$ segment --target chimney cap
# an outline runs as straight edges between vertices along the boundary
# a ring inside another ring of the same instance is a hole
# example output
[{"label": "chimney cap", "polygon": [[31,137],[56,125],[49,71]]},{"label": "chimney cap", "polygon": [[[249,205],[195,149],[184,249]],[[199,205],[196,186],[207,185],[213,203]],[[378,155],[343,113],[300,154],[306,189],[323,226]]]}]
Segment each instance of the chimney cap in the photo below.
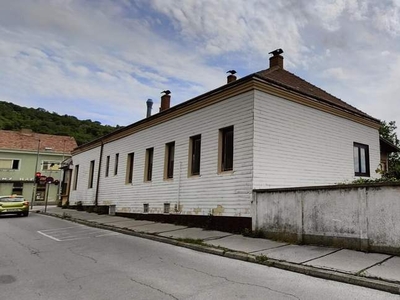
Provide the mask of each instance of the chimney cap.
[{"label": "chimney cap", "polygon": [[272,51],[268,53],[274,55],[272,56],[277,56],[285,52],[280,48],[278,49],[277,49],[273,51]]},{"label": "chimney cap", "polygon": [[163,94],[167,95],[171,94],[171,91],[169,90],[165,90],[160,93],[165,93]]},{"label": "chimney cap", "polygon": [[148,103],[153,103],[153,100],[151,99],[149,99],[145,102]]},{"label": "chimney cap", "polygon": [[231,73],[229,74],[233,75],[237,73],[236,70],[230,70],[225,73]]}]

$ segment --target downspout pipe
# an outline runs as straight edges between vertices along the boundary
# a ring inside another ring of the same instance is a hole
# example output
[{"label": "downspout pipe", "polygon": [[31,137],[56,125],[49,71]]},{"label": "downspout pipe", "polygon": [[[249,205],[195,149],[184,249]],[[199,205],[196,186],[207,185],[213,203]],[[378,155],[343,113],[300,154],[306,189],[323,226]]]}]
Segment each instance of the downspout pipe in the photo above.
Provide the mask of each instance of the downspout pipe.
[{"label": "downspout pipe", "polygon": [[95,202],[95,207],[99,206],[98,205],[99,187],[100,183],[101,169],[103,153],[104,143],[102,139],[101,141],[101,145],[99,159],[98,168],[97,181],[96,185]]}]

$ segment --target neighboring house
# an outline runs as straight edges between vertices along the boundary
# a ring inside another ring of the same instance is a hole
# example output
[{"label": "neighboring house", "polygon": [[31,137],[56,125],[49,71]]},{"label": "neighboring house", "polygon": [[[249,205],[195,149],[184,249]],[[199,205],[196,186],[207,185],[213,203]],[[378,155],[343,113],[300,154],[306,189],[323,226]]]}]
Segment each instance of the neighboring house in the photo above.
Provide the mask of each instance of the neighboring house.
[{"label": "neighboring house", "polygon": [[73,169],[70,205],[82,200],[84,205],[115,205],[116,213],[182,215],[244,217],[248,219],[252,216],[251,207],[253,189],[325,185],[354,180],[361,177],[374,178],[381,176],[375,172],[380,163],[379,121],[289,72],[283,68],[283,57],[276,53],[270,58],[270,68],[236,80],[235,75],[229,75],[227,84],[169,109],[170,95],[162,95],[160,112],[79,147],[73,151]]},{"label": "neighboring house", "polygon": [[52,184],[34,184],[35,178],[35,174],[39,172],[43,176],[52,177],[56,180],[61,181],[60,163],[67,157],[71,157],[71,152],[77,145],[74,138],[67,136],[60,136],[34,133],[30,130],[12,131],[0,130],[0,195],[20,194],[29,201],[35,200],[36,205],[44,202],[46,193],[46,189],[48,189],[48,198],[49,202],[55,202],[59,193],[59,186]]}]

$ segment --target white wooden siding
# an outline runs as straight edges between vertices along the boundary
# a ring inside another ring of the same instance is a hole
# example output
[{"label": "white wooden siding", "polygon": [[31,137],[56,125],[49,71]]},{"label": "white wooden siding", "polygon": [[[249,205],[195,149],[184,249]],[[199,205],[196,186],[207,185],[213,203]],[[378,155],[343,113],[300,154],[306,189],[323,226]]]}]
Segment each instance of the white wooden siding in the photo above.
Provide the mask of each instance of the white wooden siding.
[{"label": "white wooden siding", "polygon": [[[97,180],[98,168],[100,152],[100,147],[84,152],[79,155],[73,156],[73,171],[71,183],[70,204],[73,205],[78,201],[82,201],[83,205],[92,205],[95,203],[95,199]],[[90,161],[95,160],[93,180],[93,188],[89,188],[89,181]],[[78,179],[77,184],[77,189],[75,190],[73,189],[75,180],[76,165],[79,165]]]},{"label": "white wooden siding", "polygon": [[[182,214],[191,214],[206,215],[210,214],[228,216],[250,216],[250,207],[252,188],[253,104],[254,92],[249,92],[155,126],[110,143],[104,145],[99,192],[99,205],[106,205],[115,204],[117,212],[143,213],[143,203],[149,203],[149,213],[163,213],[163,206],[166,202],[170,203],[171,213],[179,203]],[[88,175],[90,161],[94,159],[98,162],[99,148],[73,156],[74,164],[80,164],[79,182],[77,191],[72,191],[70,198],[71,205],[76,201],[93,202],[95,193],[87,189]],[[219,129],[232,125],[234,126],[234,159],[233,172],[229,173],[218,174],[218,149]],[[201,153],[200,176],[188,177],[189,138],[201,133]],[[164,180],[164,166],[165,144],[175,140],[174,178],[170,180]],[[153,177],[151,182],[144,182],[145,153],[147,148],[154,147],[153,170]],[[133,184],[126,184],[127,159],[128,153],[134,153]],[[119,167],[118,174],[114,176],[115,153],[119,153]],[[106,156],[110,155],[110,168],[109,177],[105,177]],[[94,188],[97,180],[97,162],[96,164]]]},{"label": "white wooden siding", "polygon": [[253,188],[293,187],[332,184],[349,181],[356,179],[354,175],[353,152],[353,143],[356,142],[369,145],[370,163],[370,178],[379,177],[375,170],[380,162],[379,145],[379,134],[377,130],[343,118],[267,94],[263,92],[255,91],[254,124],[254,177]]}]

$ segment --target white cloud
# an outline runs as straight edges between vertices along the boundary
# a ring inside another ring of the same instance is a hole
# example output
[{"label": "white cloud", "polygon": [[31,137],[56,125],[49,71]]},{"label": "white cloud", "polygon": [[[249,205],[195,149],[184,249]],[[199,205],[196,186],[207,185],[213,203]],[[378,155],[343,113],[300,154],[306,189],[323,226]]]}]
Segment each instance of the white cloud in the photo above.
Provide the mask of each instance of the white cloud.
[{"label": "white cloud", "polygon": [[146,99],[152,97],[157,107],[161,90],[170,89],[174,105],[225,83],[225,70],[232,68],[239,70],[239,77],[268,67],[269,51],[282,47],[285,52],[285,67],[315,84],[372,115],[387,120],[396,120],[400,127],[397,80],[399,76],[400,38],[400,1],[320,0],[302,1],[292,0],[271,1],[253,0],[152,0],[122,1],[102,0],[94,1],[68,0],[13,0],[3,4],[0,13],[0,63],[2,67],[0,74],[0,99],[23,105],[41,107],[64,114],[74,114],[81,118],[98,118],[103,122],[125,125],[144,117]]}]

